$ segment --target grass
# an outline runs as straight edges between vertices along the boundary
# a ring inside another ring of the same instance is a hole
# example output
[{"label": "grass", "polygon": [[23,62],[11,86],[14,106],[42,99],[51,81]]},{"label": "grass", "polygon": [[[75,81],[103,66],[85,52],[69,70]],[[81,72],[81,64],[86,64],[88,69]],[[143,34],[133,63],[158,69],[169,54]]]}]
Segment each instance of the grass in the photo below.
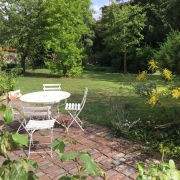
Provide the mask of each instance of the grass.
[{"label": "grass", "polygon": [[82,119],[108,126],[111,124],[107,119],[106,115],[106,111],[110,100],[113,96],[115,98],[119,96],[118,90],[120,86],[120,82],[123,78],[118,74],[103,73],[93,72],[84,72],[83,76],[79,78],[60,78],[54,75],[50,75],[48,70],[42,69],[38,70],[34,71],[29,70],[25,77],[18,77],[17,81],[18,81],[16,88],[20,88],[23,95],[24,94],[37,91],[42,91],[42,83],[61,83],[62,90],[70,92],[71,94],[70,98],[68,98],[68,102],[81,102],[83,94],[84,88],[88,87],[89,90],[86,103],[84,108],[80,116]]},{"label": "grass", "polygon": [[[84,71],[83,76],[78,78],[59,78],[58,76],[50,74],[49,70],[45,69],[39,69],[34,71],[28,70],[25,77],[18,77],[16,87],[21,89],[22,94],[38,91],[42,91],[42,83],[61,83],[62,89],[63,91],[67,91],[71,93],[71,95],[68,99],[68,102],[81,102],[83,94],[84,88],[88,87],[89,90],[86,103],[84,108],[80,115],[82,119],[95,123],[111,127],[111,117],[107,117],[107,110],[111,107],[111,103],[113,99],[122,99],[128,102],[130,101],[134,108],[133,116],[131,116],[131,120],[135,120],[140,117],[144,122],[151,120],[150,118],[154,117],[154,120],[163,118],[163,114],[161,113],[160,109],[152,107],[145,102],[147,101],[134,93],[130,81],[138,75],[125,75],[118,73],[111,73],[92,71]],[[158,82],[158,88],[164,87],[164,83],[159,80],[159,75],[154,75],[152,80]],[[177,103],[172,99],[168,100],[164,99],[165,105],[170,111],[170,104]],[[67,113],[62,108],[63,113]]]}]

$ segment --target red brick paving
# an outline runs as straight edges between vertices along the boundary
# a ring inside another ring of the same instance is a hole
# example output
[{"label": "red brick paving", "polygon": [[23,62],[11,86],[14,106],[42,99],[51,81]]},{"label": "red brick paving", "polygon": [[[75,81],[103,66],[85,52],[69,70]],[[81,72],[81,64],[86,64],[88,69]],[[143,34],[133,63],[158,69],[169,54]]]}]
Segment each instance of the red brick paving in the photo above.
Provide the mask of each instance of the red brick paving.
[{"label": "red brick paving", "polygon": [[[107,178],[110,180],[135,180],[139,174],[136,171],[136,167],[135,162],[139,161],[141,153],[137,153],[138,147],[136,143],[136,148],[132,147],[132,143],[130,146],[129,140],[127,143],[126,139],[120,138],[116,138],[112,136],[109,129],[105,127],[93,124],[88,124],[87,128],[83,131],[76,126],[72,126],[69,130],[68,136],[76,140],[76,145],[74,145],[74,148],[79,151],[82,150],[87,150],[92,156],[95,162],[97,162],[101,168],[103,168],[106,173]],[[77,170],[75,162],[72,160],[65,162],[61,162],[58,156],[54,153],[53,159],[47,154],[42,154],[33,154],[30,158],[35,160],[38,164],[39,168],[36,174],[40,180],[57,180],[61,177],[67,174],[67,175],[76,174]],[[54,138],[64,138],[65,136],[64,127],[59,126],[54,129]],[[19,159],[18,155],[23,155],[27,157],[27,147],[25,151],[21,150],[16,150],[11,153],[11,159]],[[6,127],[1,127],[2,129],[11,131],[15,130],[11,127],[16,127],[18,126],[13,125]],[[98,177],[88,177],[87,180],[103,180],[102,176]],[[65,152],[71,152],[71,147],[69,143],[66,147]],[[0,157],[0,162],[2,162],[4,158]]]}]

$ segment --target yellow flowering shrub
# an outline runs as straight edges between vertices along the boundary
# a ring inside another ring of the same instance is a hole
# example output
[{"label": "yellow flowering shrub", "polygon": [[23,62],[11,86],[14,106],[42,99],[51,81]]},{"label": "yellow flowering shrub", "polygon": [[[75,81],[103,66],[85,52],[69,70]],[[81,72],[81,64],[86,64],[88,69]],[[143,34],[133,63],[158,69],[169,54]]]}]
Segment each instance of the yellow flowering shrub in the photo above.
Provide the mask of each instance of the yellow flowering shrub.
[{"label": "yellow flowering shrub", "polygon": [[167,80],[171,80],[172,78],[172,74],[170,70],[169,72],[169,70],[165,68],[163,71],[163,74]]},{"label": "yellow flowering shrub", "polygon": [[155,105],[158,100],[157,93],[153,93],[147,103],[153,106]]},{"label": "yellow flowering shrub", "polygon": [[179,88],[172,90],[172,97],[178,99],[180,96],[180,88]]},{"label": "yellow flowering shrub", "polygon": [[141,81],[146,79],[145,76],[147,73],[147,71],[143,71],[139,74],[140,75],[136,77],[137,82],[138,81]]},{"label": "yellow flowering shrub", "polygon": [[148,70],[152,70],[153,71],[158,68],[157,64],[159,63],[154,61],[155,60],[150,60],[148,64],[149,65]]},{"label": "yellow flowering shrub", "polygon": [[[155,105],[158,100],[157,93],[158,92],[153,92],[150,97],[150,98],[147,103],[152,105],[153,106]],[[159,63],[153,60],[150,60],[148,64],[148,70],[154,71],[155,70],[160,67],[157,66],[157,64]],[[162,73],[165,77],[168,80],[172,80],[172,72],[170,71],[166,68],[162,71]],[[141,72],[136,78],[137,81],[141,81],[146,79],[145,77],[147,73],[147,71],[145,70]],[[178,99],[180,96],[180,87],[178,88],[177,88],[173,90],[172,91],[172,97]]]}]

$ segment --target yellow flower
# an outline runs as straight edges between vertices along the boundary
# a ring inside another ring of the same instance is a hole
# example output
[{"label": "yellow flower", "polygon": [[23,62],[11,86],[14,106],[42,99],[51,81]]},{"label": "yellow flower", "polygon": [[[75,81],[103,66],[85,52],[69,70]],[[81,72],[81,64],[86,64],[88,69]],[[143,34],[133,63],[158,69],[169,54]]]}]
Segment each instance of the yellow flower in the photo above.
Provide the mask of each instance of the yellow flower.
[{"label": "yellow flower", "polygon": [[180,96],[180,88],[179,88],[172,90],[172,94],[173,98],[174,98],[178,99]]},{"label": "yellow flower", "polygon": [[157,68],[158,68],[157,64],[159,63],[154,61],[155,60],[150,60],[148,64],[149,65],[148,70],[152,70],[153,71]]},{"label": "yellow flower", "polygon": [[158,100],[157,93],[153,93],[147,103],[153,106],[155,105]]},{"label": "yellow flower", "polygon": [[150,121],[146,121],[147,125],[148,124],[152,123]]},{"label": "yellow flower", "polygon": [[136,77],[136,80],[139,81],[146,79],[145,78],[146,73],[147,75],[147,71],[143,71],[139,74],[140,75]]},{"label": "yellow flower", "polygon": [[166,79],[171,80],[172,78],[172,74],[170,70],[169,72],[169,70],[165,68],[163,72],[164,75]]}]

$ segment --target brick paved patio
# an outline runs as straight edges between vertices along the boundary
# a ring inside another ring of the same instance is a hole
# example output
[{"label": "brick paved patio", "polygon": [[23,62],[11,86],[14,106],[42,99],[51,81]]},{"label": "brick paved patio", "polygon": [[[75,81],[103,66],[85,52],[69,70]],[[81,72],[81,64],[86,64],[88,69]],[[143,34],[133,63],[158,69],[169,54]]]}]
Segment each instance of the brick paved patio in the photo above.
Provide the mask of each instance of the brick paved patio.
[{"label": "brick paved patio", "polygon": [[[150,159],[139,151],[139,145],[122,138],[116,138],[111,132],[108,128],[86,122],[88,127],[83,131],[77,126],[71,126],[68,135],[76,140],[77,144],[73,147],[77,150],[87,150],[91,154],[93,158],[99,165],[103,169],[104,169],[109,180],[131,180],[135,179],[139,175],[136,171],[136,162],[142,161],[154,161],[154,159]],[[54,152],[52,159],[47,153],[43,153],[39,154],[33,154],[30,158],[35,160],[38,164],[39,168],[35,173],[39,178],[41,180],[57,180],[62,176],[68,174],[68,175],[78,173],[74,161],[61,162],[58,157]],[[20,155],[27,157],[28,148],[24,148],[24,150],[14,150],[11,154],[11,159],[18,159]],[[62,126],[54,127],[54,138],[65,138],[65,131]],[[1,126],[2,130],[16,131],[19,125],[17,120],[12,122],[14,123],[5,126]],[[101,180],[104,178],[100,177],[96,178],[92,177],[88,177],[87,180]],[[67,145],[65,152],[71,151]],[[0,163],[4,162],[2,156],[0,159]]]},{"label": "brick paved patio", "polygon": [[[109,129],[105,127],[93,124],[88,124],[84,132],[76,126],[72,126],[69,130],[68,135],[75,139],[77,143],[75,146],[75,150],[87,150],[91,154],[93,158],[100,166],[100,167],[104,169],[109,180],[129,180],[136,179],[137,175],[136,168],[136,162],[144,160],[148,160],[147,157],[143,157],[139,150],[138,152],[139,145],[131,143],[125,139],[121,138],[115,138],[111,133]],[[77,173],[77,169],[76,169],[74,161],[62,162],[60,161],[58,156],[54,152],[52,159],[47,153],[42,153],[40,154],[33,154],[30,158],[35,160],[38,163],[39,169],[36,173],[40,180],[47,180],[51,179],[55,180],[66,174],[72,174]],[[54,129],[54,138],[64,138],[65,136],[64,127],[59,126]],[[16,150],[11,153],[11,159],[18,159],[19,155],[27,157],[27,148],[23,150]],[[15,120],[10,126],[2,127],[5,129],[10,131],[14,131],[17,127]],[[102,180],[102,177],[95,178],[91,177],[87,177],[88,180]],[[66,152],[70,150],[69,147],[66,147]],[[1,160],[2,163],[2,157]]]}]

